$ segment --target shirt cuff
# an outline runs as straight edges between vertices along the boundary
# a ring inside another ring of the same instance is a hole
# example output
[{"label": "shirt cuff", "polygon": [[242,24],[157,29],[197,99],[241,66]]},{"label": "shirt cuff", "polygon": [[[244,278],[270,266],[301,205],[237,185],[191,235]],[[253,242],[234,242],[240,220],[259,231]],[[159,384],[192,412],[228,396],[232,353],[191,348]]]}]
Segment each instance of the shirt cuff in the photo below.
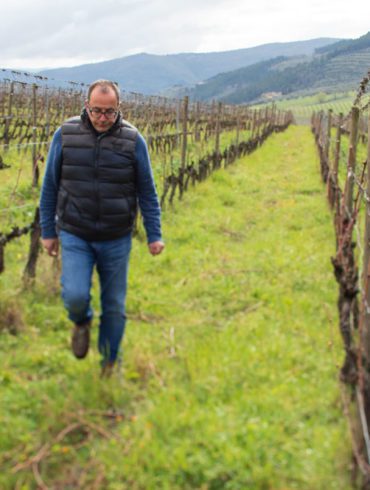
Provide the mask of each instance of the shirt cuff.
[{"label": "shirt cuff", "polygon": [[162,238],[162,236],[157,234],[152,234],[154,235],[150,234],[152,235],[148,235],[148,244],[158,241],[163,241]]}]

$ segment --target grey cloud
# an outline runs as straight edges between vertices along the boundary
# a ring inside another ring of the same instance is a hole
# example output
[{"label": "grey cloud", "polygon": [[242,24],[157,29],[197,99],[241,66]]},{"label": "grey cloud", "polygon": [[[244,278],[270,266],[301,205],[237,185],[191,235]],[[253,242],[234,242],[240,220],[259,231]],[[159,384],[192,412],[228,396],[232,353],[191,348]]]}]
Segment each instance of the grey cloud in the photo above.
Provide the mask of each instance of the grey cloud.
[{"label": "grey cloud", "polygon": [[[143,51],[160,54],[189,51],[233,49],[271,42],[304,39],[311,37],[328,36],[347,37],[347,32],[341,32],[342,23],[337,22],[338,32],[334,32],[334,18],[341,14],[349,24],[358,28],[358,36],[369,30],[350,18],[349,13],[356,11],[356,5],[361,0],[352,0],[349,12],[347,0],[329,0],[323,3],[316,0],[299,5],[291,0],[281,0],[278,4],[273,0],[260,0],[254,3],[243,0],[158,0],[55,0],[32,0],[13,0],[2,5],[0,38],[1,52],[0,66],[9,66],[18,58],[28,67],[36,57],[42,64],[42,59],[53,60],[55,65],[60,66],[68,59],[69,64],[115,58]],[[365,27],[368,18],[365,14],[360,20]],[[325,19],[326,12],[332,12],[331,19]]]},{"label": "grey cloud", "polygon": [[[123,56],[128,50],[133,50],[135,46],[144,46],[149,49],[158,50],[168,45],[169,50],[174,44],[175,36],[184,33],[181,26],[184,22],[178,19],[178,12],[171,13],[166,2],[159,2],[120,0],[93,1],[77,3],[69,0],[52,4],[43,0],[33,4],[33,8],[26,10],[27,6],[18,0],[14,2],[13,9],[6,12],[7,21],[3,23],[0,33],[0,42],[2,46],[2,59],[9,59],[13,57],[42,56],[66,57],[76,55],[94,58]],[[191,16],[184,14],[187,31],[192,29]],[[166,32],[171,34],[166,37]]]}]

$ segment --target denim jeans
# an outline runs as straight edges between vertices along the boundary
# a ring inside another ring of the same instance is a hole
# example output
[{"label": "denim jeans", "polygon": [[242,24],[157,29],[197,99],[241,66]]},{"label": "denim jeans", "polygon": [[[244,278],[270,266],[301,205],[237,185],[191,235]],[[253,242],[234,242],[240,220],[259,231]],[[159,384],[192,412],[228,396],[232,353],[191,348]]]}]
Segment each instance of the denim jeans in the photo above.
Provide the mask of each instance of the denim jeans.
[{"label": "denim jeans", "polygon": [[91,320],[93,316],[90,293],[92,282],[92,276],[95,265],[99,276],[101,311],[98,341],[98,348],[103,357],[103,362],[113,361],[117,359],[125,328],[126,319],[125,310],[125,302],[127,286],[127,277],[129,257],[131,248],[131,234],[118,239],[103,241],[87,241],[65,231],[61,230],[59,234],[62,252],[62,274],[61,278],[62,292],[62,297],[70,318],[74,323],[81,324]]}]

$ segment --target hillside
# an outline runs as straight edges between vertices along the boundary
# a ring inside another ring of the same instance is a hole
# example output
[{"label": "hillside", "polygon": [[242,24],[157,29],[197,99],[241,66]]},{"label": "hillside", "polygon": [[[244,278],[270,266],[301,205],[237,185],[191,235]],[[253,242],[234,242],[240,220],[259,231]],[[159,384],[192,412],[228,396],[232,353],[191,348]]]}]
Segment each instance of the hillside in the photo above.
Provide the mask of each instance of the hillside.
[{"label": "hillside", "polygon": [[61,80],[71,80],[89,83],[99,78],[107,78],[117,81],[122,88],[128,91],[134,91],[146,94],[156,94],[175,85],[185,86],[192,85],[211,77],[221,72],[232,70],[278,56],[311,56],[317,48],[336,42],[338,39],[326,38],[319,38],[314,40],[284,43],[274,43],[248,48],[222,52],[202,53],[186,53],[167,55],[155,55],[143,53],[99,63],[82,65],[77,67],[56,69],[43,71],[38,74]]},{"label": "hillside", "polygon": [[367,72],[370,66],[370,32],[360,38],[352,41],[341,41],[324,48],[317,50],[313,58],[291,57],[280,57],[230,72],[220,74],[194,87],[189,93],[194,99],[205,100],[217,99],[230,103],[244,103],[262,100],[271,93],[284,95],[313,93],[322,90],[327,91],[352,90],[357,88],[358,82]]}]

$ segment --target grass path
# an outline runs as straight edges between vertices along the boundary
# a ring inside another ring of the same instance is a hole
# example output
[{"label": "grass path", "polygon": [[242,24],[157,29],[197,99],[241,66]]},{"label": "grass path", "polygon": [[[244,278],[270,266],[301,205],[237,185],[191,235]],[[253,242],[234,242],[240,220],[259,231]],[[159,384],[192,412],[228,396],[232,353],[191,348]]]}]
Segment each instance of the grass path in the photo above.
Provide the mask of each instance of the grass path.
[{"label": "grass path", "polygon": [[[165,253],[153,260],[142,241],[135,242],[131,264],[124,376],[104,384],[98,378],[96,347],[85,362],[76,362],[69,353],[65,316],[56,293],[55,282],[47,257],[42,260],[43,271],[33,292],[27,292],[23,300],[28,327],[17,337],[1,334],[0,356],[3,367],[1,390],[8,410],[0,415],[0,440],[7,451],[20,446],[19,459],[28,459],[45,441],[62,429],[79,410],[89,417],[95,411],[115,408],[125,414],[112,429],[112,437],[93,437],[92,442],[78,450],[68,438],[56,446],[42,468],[42,476],[48,483],[66,481],[73,475],[89,487],[103,473],[102,489],[230,490],[349,489],[350,442],[338,395],[338,369],[343,357],[337,326],[336,287],[330,264],[334,243],[332,221],[325,199],[312,137],[307,127],[291,127],[286,133],[274,135],[258,151],[213,176],[188,194],[174,210],[164,213]],[[10,462],[0,474],[0,488],[12,488],[17,478],[29,489],[34,478],[29,470],[10,476]],[[84,475],[84,468],[90,464],[91,472]]]}]

